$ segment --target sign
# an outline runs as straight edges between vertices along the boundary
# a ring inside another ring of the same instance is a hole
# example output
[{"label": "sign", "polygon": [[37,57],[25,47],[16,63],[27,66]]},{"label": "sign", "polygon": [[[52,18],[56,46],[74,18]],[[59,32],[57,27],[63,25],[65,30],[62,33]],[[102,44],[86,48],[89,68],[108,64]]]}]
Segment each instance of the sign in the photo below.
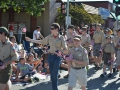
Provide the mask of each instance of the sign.
[{"label": "sign", "polygon": [[66,25],[71,25],[71,17],[70,16],[66,16]]},{"label": "sign", "polygon": [[99,8],[99,15],[109,17],[110,15],[110,10],[100,7]]},{"label": "sign", "polygon": [[107,16],[101,15],[102,19],[107,20],[109,18]]}]

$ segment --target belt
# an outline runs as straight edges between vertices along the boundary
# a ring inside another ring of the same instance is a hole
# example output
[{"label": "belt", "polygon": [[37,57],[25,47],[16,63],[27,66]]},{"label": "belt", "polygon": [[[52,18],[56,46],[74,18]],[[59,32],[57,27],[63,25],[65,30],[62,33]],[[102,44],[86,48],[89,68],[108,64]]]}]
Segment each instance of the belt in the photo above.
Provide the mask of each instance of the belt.
[{"label": "belt", "polygon": [[51,55],[57,55],[54,53],[48,53]]},{"label": "belt", "polygon": [[72,67],[73,69],[77,69],[77,70],[86,68],[84,67]]},{"label": "belt", "polygon": [[102,44],[100,43],[94,43],[97,44]]}]

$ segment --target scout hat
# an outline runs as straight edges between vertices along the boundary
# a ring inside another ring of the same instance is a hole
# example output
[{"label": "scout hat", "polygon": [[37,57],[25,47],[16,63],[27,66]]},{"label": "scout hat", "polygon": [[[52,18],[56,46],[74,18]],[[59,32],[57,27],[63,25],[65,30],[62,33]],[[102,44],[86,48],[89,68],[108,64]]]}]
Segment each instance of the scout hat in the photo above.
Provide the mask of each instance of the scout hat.
[{"label": "scout hat", "polygon": [[68,29],[74,29],[74,25],[70,25],[69,24]]},{"label": "scout hat", "polygon": [[100,24],[96,24],[96,26],[103,26]]},{"label": "scout hat", "polygon": [[86,31],[87,29],[87,27],[82,27],[81,29],[82,31]]},{"label": "scout hat", "polygon": [[113,37],[109,36],[106,36],[106,39],[111,39]]},{"label": "scout hat", "polygon": [[7,28],[5,27],[0,27],[0,32],[5,32],[3,33],[9,34],[9,32]]},{"label": "scout hat", "polygon": [[75,35],[73,39],[77,40],[81,40],[83,38],[79,35],[76,35],[76,37]]}]

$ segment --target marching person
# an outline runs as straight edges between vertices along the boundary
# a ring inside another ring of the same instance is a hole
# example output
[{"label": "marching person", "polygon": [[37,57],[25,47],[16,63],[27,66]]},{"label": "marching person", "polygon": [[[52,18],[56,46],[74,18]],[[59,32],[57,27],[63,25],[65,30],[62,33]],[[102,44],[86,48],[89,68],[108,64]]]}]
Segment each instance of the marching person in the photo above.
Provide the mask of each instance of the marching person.
[{"label": "marching person", "polygon": [[103,52],[104,55],[103,56],[104,63],[103,68],[103,72],[100,76],[101,78],[105,78],[103,77],[107,74],[106,70],[106,66],[109,66],[110,68],[110,72],[108,76],[109,78],[112,77],[112,70],[115,59],[115,50],[114,46],[112,42],[112,38],[113,40],[112,36],[106,36],[106,43],[103,47],[104,52],[103,50],[104,54]]},{"label": "marching person", "polygon": [[117,31],[117,37],[115,38],[115,42],[116,44],[115,43],[116,51],[116,64],[119,71],[119,78],[120,76],[120,29],[118,30]]},{"label": "marching person", "polygon": [[104,39],[104,34],[101,30],[101,24],[97,24],[96,29],[95,33],[94,31],[93,39],[94,43],[93,48],[93,52],[95,64],[95,68],[97,71],[100,67],[100,63],[101,65],[102,58],[100,54],[100,49],[102,48]]},{"label": "marching person", "polygon": [[61,57],[62,56],[56,53],[57,50],[61,51],[65,53],[67,53],[67,45],[65,40],[64,37],[59,34],[59,31],[60,27],[58,23],[54,23],[51,25],[50,32],[51,30],[51,35],[49,35],[42,40],[34,40],[27,37],[26,38],[27,41],[30,41],[34,43],[37,43],[45,45],[49,44],[50,46],[48,58],[48,60],[50,71],[51,78],[52,84],[52,89],[54,90],[58,90],[58,86],[57,88],[58,82],[58,71],[60,67]]},{"label": "marching person", "polygon": [[74,47],[73,38],[76,34],[77,35],[78,35],[74,29],[74,26],[73,25],[69,25],[68,28],[67,35],[66,33],[67,37],[67,43],[69,48],[71,48],[73,45]]},{"label": "marching person", "polygon": [[11,63],[17,60],[17,54],[13,46],[12,42],[9,41],[8,37],[9,33],[7,29],[8,28],[2,27],[0,27],[0,90],[9,90],[9,87],[8,82],[10,78],[10,77],[12,74],[12,70]]},{"label": "marching person", "polygon": [[71,63],[70,66],[70,72],[68,81],[69,83],[68,90],[73,90],[73,86],[74,88],[78,79],[80,85],[81,85],[82,90],[86,90],[87,82],[87,71],[85,67],[89,64],[88,54],[86,49],[85,48],[81,46],[82,38],[82,37],[78,35],[73,38],[74,40],[74,45],[76,45],[69,50],[69,54],[72,54],[73,57],[72,60],[67,61]]},{"label": "marching person", "polygon": [[[74,25],[69,25],[68,27],[68,31],[66,35],[67,37],[67,41],[68,49],[72,48],[74,45],[73,39],[75,35],[78,35],[74,29]],[[64,76],[64,78],[68,78],[69,74],[69,67],[68,69],[68,74]],[[69,66],[69,63],[67,63],[68,65]]]},{"label": "marching person", "polygon": [[81,28],[82,32],[82,36],[81,34],[82,38],[81,46],[82,45],[85,49],[86,47],[87,52],[89,50],[90,42],[91,44],[91,39],[89,34],[87,34],[87,27],[83,27]]}]

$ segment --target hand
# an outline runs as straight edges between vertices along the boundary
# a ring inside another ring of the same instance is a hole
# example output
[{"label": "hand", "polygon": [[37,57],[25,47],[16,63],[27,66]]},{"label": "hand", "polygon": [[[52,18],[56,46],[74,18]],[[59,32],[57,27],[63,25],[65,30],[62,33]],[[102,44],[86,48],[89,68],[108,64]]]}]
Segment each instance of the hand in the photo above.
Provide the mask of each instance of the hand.
[{"label": "hand", "polygon": [[5,67],[3,64],[1,67],[0,65],[0,70],[4,69]]},{"label": "hand", "polygon": [[30,41],[30,38],[29,37],[25,37],[26,41]]}]

